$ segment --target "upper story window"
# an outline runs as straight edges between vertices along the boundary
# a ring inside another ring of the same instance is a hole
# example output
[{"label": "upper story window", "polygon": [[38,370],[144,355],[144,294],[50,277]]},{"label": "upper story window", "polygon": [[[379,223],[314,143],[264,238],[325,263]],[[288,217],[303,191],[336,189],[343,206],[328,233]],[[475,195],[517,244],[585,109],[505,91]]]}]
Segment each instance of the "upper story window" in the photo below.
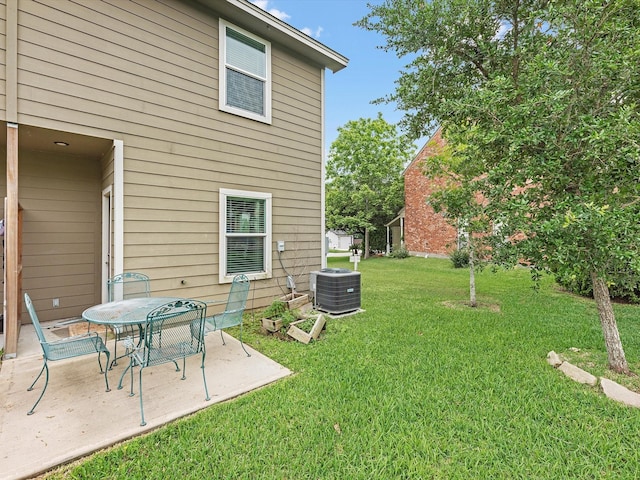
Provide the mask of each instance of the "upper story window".
[{"label": "upper story window", "polygon": [[245,274],[252,279],[271,278],[271,194],[267,193],[220,189],[220,282],[230,282],[236,274]]},{"label": "upper story window", "polygon": [[220,109],[227,112],[243,116],[266,123],[271,123],[271,47],[270,43],[220,19],[220,71],[219,75],[220,91]]}]

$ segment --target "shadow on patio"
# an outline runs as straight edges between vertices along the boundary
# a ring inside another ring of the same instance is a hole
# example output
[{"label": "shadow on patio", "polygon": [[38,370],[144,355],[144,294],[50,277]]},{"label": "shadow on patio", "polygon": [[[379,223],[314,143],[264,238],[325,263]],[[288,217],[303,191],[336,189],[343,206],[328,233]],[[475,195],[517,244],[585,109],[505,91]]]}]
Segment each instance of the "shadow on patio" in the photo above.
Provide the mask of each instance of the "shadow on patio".
[{"label": "shadow on patio", "polygon": [[[225,334],[227,345],[223,346],[219,334],[214,332],[206,336],[206,372],[211,400],[206,402],[198,355],[187,359],[186,380],[180,380],[181,372],[176,372],[172,364],[162,365],[147,369],[143,373],[146,426],[141,428],[137,378],[137,370],[134,379],[134,397],[129,397],[128,375],[123,390],[117,390],[117,383],[126,364],[125,358],[109,373],[110,392],[105,391],[104,377],[100,374],[96,357],[84,357],[49,363],[50,381],[44,397],[31,417],[26,414],[38,397],[44,385],[44,378],[40,379],[32,392],[26,391],[42,366],[42,354],[32,325],[22,325],[17,358],[3,361],[0,374],[0,479],[30,478],[59,465],[143,433],[153,430],[166,423],[273,382],[290,374],[289,370],[247,346],[252,357],[246,356],[237,340]],[[54,329],[50,328],[47,334],[53,336]],[[108,347],[112,350],[114,346],[110,340]],[[43,328],[52,326],[43,323]]]}]

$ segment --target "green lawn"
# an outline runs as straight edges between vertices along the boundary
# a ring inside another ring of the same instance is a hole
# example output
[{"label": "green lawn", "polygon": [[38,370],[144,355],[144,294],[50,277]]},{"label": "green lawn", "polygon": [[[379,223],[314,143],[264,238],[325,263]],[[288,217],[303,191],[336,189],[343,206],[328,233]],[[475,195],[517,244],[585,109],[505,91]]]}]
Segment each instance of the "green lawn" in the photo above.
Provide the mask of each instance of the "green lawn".
[{"label": "green lawn", "polygon": [[[259,318],[250,321],[247,343],[294,371],[291,377],[227,403],[214,405],[199,413],[58,472],[47,478],[306,479],[574,479],[640,479],[640,409],[627,408],[606,398],[598,389],[575,383],[547,364],[546,356],[550,349],[564,355],[572,346],[582,350],[578,355],[594,369],[604,372],[604,344],[594,302],[559,292],[548,278],[535,293],[525,269],[495,273],[486,270],[477,276],[478,309],[470,309],[461,303],[468,297],[468,271],[453,269],[447,260],[415,258],[399,259],[378,258],[358,263],[362,276],[362,314],[329,321],[326,331],[316,343],[285,342],[259,335]],[[640,342],[640,306],[616,305],[619,328],[631,368],[638,370]],[[347,258],[330,258],[330,266],[351,268]]]}]

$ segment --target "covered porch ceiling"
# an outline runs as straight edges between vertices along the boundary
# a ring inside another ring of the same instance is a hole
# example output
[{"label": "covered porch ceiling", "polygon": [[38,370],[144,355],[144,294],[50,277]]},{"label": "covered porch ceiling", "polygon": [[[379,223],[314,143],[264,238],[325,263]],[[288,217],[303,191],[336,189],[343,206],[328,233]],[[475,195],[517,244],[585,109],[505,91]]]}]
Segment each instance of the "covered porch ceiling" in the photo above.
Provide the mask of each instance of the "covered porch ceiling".
[{"label": "covered porch ceiling", "polygon": [[[18,137],[19,149],[42,152],[47,152],[91,158],[99,158],[111,148],[113,144],[113,140],[104,138],[95,137],[57,130],[43,128],[20,124],[18,128]],[[7,134],[6,122],[2,122],[4,128],[0,128],[0,142],[6,146]]]}]

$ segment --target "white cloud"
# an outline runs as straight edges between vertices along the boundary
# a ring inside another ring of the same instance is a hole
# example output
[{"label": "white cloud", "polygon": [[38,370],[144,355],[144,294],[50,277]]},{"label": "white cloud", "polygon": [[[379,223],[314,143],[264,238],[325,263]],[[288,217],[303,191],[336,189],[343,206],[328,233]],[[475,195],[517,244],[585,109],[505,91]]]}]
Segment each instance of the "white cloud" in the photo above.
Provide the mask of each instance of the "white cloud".
[{"label": "white cloud", "polygon": [[282,11],[275,8],[268,8],[269,0],[253,0],[252,3],[262,9],[279,19],[285,21],[291,17],[287,13]]},{"label": "white cloud", "polygon": [[[281,20],[286,21],[292,17],[285,12],[282,11],[275,8],[269,8],[270,0],[251,0],[252,3],[258,7],[266,11],[277,18]],[[323,31],[323,27],[320,26],[315,29],[315,31],[308,27],[305,27],[301,29],[302,32],[314,38],[319,39]]]},{"label": "white cloud", "polygon": [[315,33],[311,28],[307,27],[301,29],[301,31],[307,35],[308,35],[317,39],[320,38],[321,34],[323,30],[323,26],[322,28],[321,26],[316,28]]}]

